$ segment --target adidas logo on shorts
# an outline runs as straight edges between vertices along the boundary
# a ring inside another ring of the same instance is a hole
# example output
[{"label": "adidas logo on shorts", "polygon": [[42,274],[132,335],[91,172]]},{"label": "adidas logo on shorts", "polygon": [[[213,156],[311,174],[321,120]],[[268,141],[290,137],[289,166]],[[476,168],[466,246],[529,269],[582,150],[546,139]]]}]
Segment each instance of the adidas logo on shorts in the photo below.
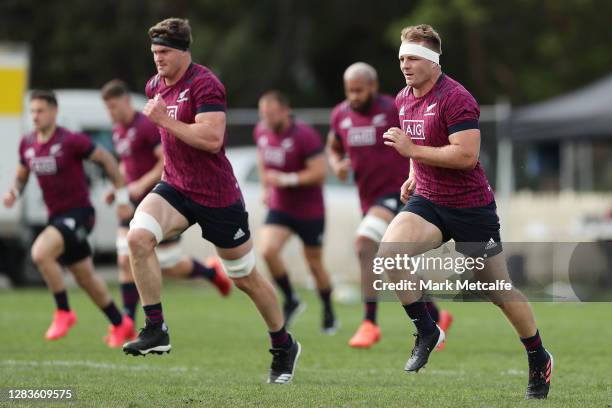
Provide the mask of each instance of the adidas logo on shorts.
[{"label": "adidas logo on shorts", "polygon": [[485,246],[485,250],[489,250],[494,248],[498,245],[497,244],[493,239],[494,238],[490,238],[490,239]]},{"label": "adidas logo on shorts", "polygon": [[245,233],[240,227],[235,234],[233,239],[236,240],[240,239],[241,237],[245,236]]}]

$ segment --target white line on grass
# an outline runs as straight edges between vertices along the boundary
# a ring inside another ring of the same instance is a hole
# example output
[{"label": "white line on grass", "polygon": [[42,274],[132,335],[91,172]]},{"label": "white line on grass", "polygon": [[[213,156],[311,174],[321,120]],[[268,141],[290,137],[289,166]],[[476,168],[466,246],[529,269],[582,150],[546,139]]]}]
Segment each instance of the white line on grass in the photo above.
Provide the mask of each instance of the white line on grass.
[{"label": "white line on grass", "polygon": [[0,360],[0,365],[11,366],[27,366],[31,367],[52,366],[73,367],[77,366],[90,368],[116,370],[142,371],[149,370],[159,370],[177,372],[199,371],[198,367],[189,367],[177,366],[171,367],[157,366],[153,366],[145,364],[135,364],[131,365],[107,363],[103,363],[85,360],[66,361],[62,360],[40,361],[14,360]]}]

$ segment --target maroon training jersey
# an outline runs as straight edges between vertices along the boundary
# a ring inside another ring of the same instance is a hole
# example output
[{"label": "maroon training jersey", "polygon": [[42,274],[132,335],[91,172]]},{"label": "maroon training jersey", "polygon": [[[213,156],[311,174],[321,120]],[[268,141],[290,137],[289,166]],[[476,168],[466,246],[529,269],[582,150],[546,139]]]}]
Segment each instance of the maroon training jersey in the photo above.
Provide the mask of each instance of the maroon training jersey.
[{"label": "maroon training jersey", "polygon": [[358,189],[362,210],[364,215],[379,197],[393,193],[399,193],[402,184],[409,176],[409,163],[398,153],[384,144],[383,133],[391,127],[399,127],[398,114],[393,97],[386,95],[378,95],[374,100],[368,112],[363,114],[351,109],[348,101],[342,102],[333,109],[331,116],[331,129],[342,144],[350,159]]},{"label": "maroon training jersey", "polygon": [[[221,150],[217,153],[210,153],[188,145],[163,128],[159,128],[164,149],[164,169],[162,179],[198,204],[209,207],[227,207],[241,200],[241,194],[230,163],[225,155],[225,135]],[[208,68],[192,62],[183,77],[172,86],[167,86],[163,78],[157,74],[149,80],[146,87],[146,95],[151,98],[160,93],[166,103],[169,116],[184,123],[191,124],[195,123],[195,116],[200,113],[222,111],[226,111],[226,98],[224,86]]]},{"label": "maroon training jersey", "polygon": [[[156,148],[161,142],[160,135],[156,125],[140,112],[136,112],[132,121],[127,127],[117,123],[113,127],[113,135],[112,137],[115,149],[119,156],[124,166],[125,172],[126,183],[130,183],[139,179],[153,168],[158,160],[154,152]],[[143,197],[138,197],[136,198],[139,202]]]},{"label": "maroon training jersey", "polygon": [[[263,122],[259,122],[254,129],[253,135],[262,161],[265,169],[272,169],[283,172],[298,172],[306,168],[306,161],[323,152],[323,146],[320,135],[311,127],[299,121],[293,121],[290,127],[281,134],[277,134],[267,128]],[[296,218],[305,219],[319,219],[324,217],[324,204],[321,184],[307,186],[282,187],[271,187],[268,205],[270,209],[284,212]]]},{"label": "maroon training jersey", "polygon": [[87,182],[83,167],[83,160],[88,158],[95,148],[95,146],[87,135],[75,133],[61,127],[56,127],[54,134],[44,143],[39,143],[35,132],[24,135],[19,148],[20,162],[36,175],[43,194],[43,198],[50,218],[70,209],[91,207]]},{"label": "maroon training jersey", "polygon": [[[396,100],[402,130],[418,145],[441,147],[450,144],[448,138],[450,134],[469,129],[478,129],[480,111],[476,100],[461,84],[442,73],[435,85],[426,95],[417,98],[413,95],[411,87],[406,87],[397,95]],[[415,193],[439,205],[460,208],[478,207],[487,205],[493,201],[494,196],[479,161],[472,170],[461,170],[430,166],[414,161],[413,163],[417,184]]]}]

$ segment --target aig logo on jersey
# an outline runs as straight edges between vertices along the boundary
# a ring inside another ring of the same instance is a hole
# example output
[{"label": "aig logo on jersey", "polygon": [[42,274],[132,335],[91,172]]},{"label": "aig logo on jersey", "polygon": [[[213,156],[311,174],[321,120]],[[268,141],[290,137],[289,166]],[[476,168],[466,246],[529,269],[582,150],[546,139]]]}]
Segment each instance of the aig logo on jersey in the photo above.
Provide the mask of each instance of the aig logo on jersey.
[{"label": "aig logo on jersey", "polygon": [[169,116],[174,119],[177,120],[178,105],[169,105],[171,106],[167,106],[167,110],[168,116]]},{"label": "aig logo on jersey", "polygon": [[402,128],[409,137],[414,140],[425,140],[425,129],[424,120],[402,120]]},{"label": "aig logo on jersey", "polygon": [[363,127],[354,127],[349,129],[348,134],[348,145],[352,147],[367,146],[373,146],[376,142],[376,128],[372,126],[365,126]]},{"label": "aig logo on jersey", "polygon": [[42,157],[35,157],[31,159],[30,165],[32,170],[38,175],[52,175],[57,173],[57,165],[55,157],[51,156],[44,156]]},{"label": "aig logo on jersey", "polygon": [[268,146],[263,150],[263,154],[264,162],[267,164],[275,166],[282,167],[285,165],[285,160],[286,154],[285,150],[281,147],[276,147]]}]

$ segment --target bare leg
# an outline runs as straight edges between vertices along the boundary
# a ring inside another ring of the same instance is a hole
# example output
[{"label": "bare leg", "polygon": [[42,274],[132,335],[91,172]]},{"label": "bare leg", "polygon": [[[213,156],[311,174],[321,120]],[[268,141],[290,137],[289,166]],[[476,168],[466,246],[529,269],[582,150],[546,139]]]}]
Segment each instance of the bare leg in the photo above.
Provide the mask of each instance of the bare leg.
[{"label": "bare leg", "polygon": [[287,270],[285,265],[281,258],[281,251],[292,233],[288,228],[278,225],[265,225],[261,227],[260,238],[260,252],[266,263],[272,277],[279,278],[287,274]]},{"label": "bare leg", "polygon": [[58,229],[52,226],[48,226],[39,234],[34,243],[31,250],[31,255],[33,260],[44,279],[49,289],[52,293],[57,293],[65,290],[62,268],[57,259],[64,251],[64,241],[62,236]]},{"label": "bare leg", "polygon": [[[232,278],[236,286],[250,297],[264,320],[270,332],[277,332],[283,327],[284,323],[282,312],[277,299],[276,293],[272,285],[257,272],[256,268],[253,268],[252,272],[247,276],[239,278]],[[229,260],[238,259],[247,254],[252,248],[252,241],[250,240],[237,247],[229,249],[217,248],[218,255],[223,259]]]},{"label": "bare leg", "polygon": [[[161,270],[154,250],[157,243],[154,234],[144,228],[130,229],[128,236],[128,243],[130,250],[130,261],[134,277],[142,302],[143,306],[161,303],[161,289],[162,283]],[[188,227],[188,221],[162,197],[154,193],[149,193],[137,208],[136,212],[142,211],[155,218],[161,227],[164,237],[174,236]]]},{"label": "bare leg", "polygon": [[[522,338],[528,338],[534,336],[537,330],[535,319],[531,306],[527,299],[518,289],[513,288],[509,291],[502,291],[498,292],[488,291],[485,293],[493,303],[500,308],[517,333]],[[474,270],[474,276],[477,281],[484,282],[492,282],[504,280],[507,282],[511,281],[508,273],[504,254],[502,253],[486,259],[484,263],[485,267],[481,271]]]},{"label": "bare leg", "polygon": [[68,267],[74,276],[76,281],[80,287],[84,289],[89,296],[98,307],[103,308],[110,304],[112,300],[109,294],[108,289],[105,283],[102,279],[95,275],[91,256],[87,258],[69,266]]},{"label": "bare leg", "polygon": [[[396,216],[388,227],[378,252],[377,257],[391,258],[400,252],[410,257],[422,254],[430,250],[438,247],[442,242],[442,233],[436,226],[428,222],[418,215],[408,212],[402,212]],[[404,280],[414,282],[418,285],[419,279],[418,274],[413,274],[405,270],[392,269],[387,271],[387,275],[391,282],[397,283]],[[422,297],[422,293],[417,286],[416,290],[399,290],[395,292],[402,305],[407,305],[418,301]]]},{"label": "bare leg", "polygon": [[331,288],[330,276],[323,264],[322,257],[322,248],[319,246],[304,246],[304,253],[307,263],[314,278],[319,291],[330,290]]}]

